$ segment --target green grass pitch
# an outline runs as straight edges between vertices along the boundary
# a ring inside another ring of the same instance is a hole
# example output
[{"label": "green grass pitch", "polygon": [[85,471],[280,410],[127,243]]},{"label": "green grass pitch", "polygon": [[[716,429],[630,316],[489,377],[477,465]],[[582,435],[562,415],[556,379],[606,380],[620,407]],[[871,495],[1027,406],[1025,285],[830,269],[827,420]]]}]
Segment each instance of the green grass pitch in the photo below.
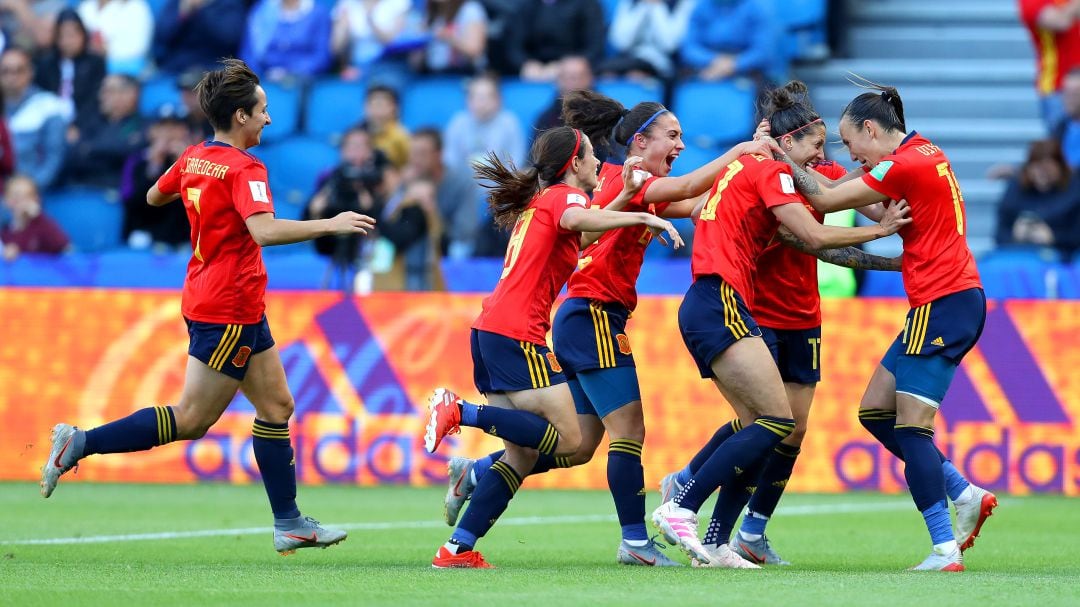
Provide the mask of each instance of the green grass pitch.
[{"label": "green grass pitch", "polygon": [[[1080,501],[1061,497],[1001,497],[1001,506],[966,559],[968,571],[962,574],[907,572],[930,550],[925,530],[907,495],[786,495],[768,530],[778,551],[796,564],[790,568],[748,571],[636,568],[613,563],[619,535],[610,496],[605,492],[522,491],[480,548],[496,571],[431,570],[429,560],[450,531],[441,521],[442,489],[302,487],[300,503],[306,514],[350,528],[350,538],[339,546],[281,557],[273,551],[265,498],[261,487],[206,484],[181,486],[93,484],[62,482],[52,498],[43,501],[32,483],[0,483],[0,507],[5,523],[0,531],[0,605],[329,605],[609,605],[930,605],[939,606],[1038,605],[1080,605]],[[649,494],[649,509],[656,506],[657,493]],[[153,539],[131,537],[161,533]],[[27,543],[47,538],[55,543]],[[687,560],[671,548],[676,560]]]}]

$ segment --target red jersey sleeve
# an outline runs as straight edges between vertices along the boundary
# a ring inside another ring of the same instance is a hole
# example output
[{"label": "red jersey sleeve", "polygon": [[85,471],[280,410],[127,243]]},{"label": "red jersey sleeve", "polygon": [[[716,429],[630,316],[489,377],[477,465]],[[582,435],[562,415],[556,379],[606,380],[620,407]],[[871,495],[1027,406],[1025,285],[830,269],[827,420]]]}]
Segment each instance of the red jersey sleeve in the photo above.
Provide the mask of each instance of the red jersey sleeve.
[{"label": "red jersey sleeve", "polygon": [[790,170],[787,166],[779,162],[773,162],[758,173],[755,183],[756,190],[767,208],[771,208],[787,204],[802,202],[797,193]]},{"label": "red jersey sleeve", "polygon": [[182,163],[184,162],[187,154],[184,152],[177,161],[173,163],[159,179],[156,184],[159,190],[164,194],[176,194],[180,192],[180,176]]},{"label": "red jersey sleeve", "polygon": [[1042,10],[1053,3],[1051,0],[1021,0],[1019,9],[1021,20],[1025,23],[1033,27],[1036,25],[1038,16]]},{"label": "red jersey sleeve", "polygon": [[574,189],[570,189],[566,194],[565,198],[560,196],[555,198],[553,202],[552,214],[556,226],[560,232],[570,232],[561,226],[561,219],[566,210],[572,207],[589,208],[589,201],[586,195],[580,190]]},{"label": "red jersey sleeve", "polygon": [[266,168],[260,163],[252,162],[238,172],[232,184],[232,198],[234,206],[244,220],[257,213],[274,213],[274,207],[268,184]]},{"label": "red jersey sleeve", "polygon": [[909,168],[895,157],[880,161],[875,167],[861,177],[862,181],[872,189],[894,200],[900,200],[904,198],[905,186],[910,183]]}]

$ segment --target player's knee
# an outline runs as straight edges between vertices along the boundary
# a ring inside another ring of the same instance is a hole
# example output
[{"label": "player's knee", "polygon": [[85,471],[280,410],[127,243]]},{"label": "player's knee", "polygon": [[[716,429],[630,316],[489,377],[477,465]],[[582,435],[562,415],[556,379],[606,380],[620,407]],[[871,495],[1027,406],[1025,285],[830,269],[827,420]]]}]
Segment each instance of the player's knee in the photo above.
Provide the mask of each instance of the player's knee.
[{"label": "player's knee", "polygon": [[807,426],[805,422],[799,423],[797,421],[795,427],[791,434],[782,441],[784,443],[796,447],[801,446],[807,431]]},{"label": "player's knee", "polygon": [[259,407],[258,413],[260,418],[270,423],[281,424],[287,423],[293,415],[295,408],[295,400],[290,396],[286,396],[270,402]]},{"label": "player's knee", "polygon": [[179,403],[173,410],[176,426],[176,435],[178,440],[195,440],[203,437],[207,433],[209,429],[216,421],[216,419],[210,419],[204,414],[198,410],[198,407],[193,407],[184,403]]},{"label": "player's knee", "polygon": [[582,440],[580,429],[576,426],[573,426],[559,430],[559,438],[554,455],[559,456],[571,456],[577,453],[581,446]]}]

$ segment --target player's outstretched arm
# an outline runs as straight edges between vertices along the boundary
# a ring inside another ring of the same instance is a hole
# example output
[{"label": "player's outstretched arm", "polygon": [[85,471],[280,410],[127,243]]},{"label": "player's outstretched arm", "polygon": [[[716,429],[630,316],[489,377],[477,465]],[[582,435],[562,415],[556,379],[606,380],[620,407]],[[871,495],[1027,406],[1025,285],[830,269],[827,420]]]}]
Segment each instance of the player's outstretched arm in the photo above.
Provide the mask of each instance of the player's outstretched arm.
[{"label": "player's outstretched arm", "polygon": [[156,183],[148,190],[146,199],[148,204],[156,207],[163,206],[180,198],[179,192],[175,193],[165,193],[161,191]]},{"label": "player's outstretched arm", "polygon": [[786,228],[782,226],[778,231],[777,238],[786,245],[831,264],[843,267],[860,270],[901,271],[901,256],[892,258],[870,254],[851,246],[833,249],[814,249],[797,237]]},{"label": "player's outstretched arm", "polygon": [[864,243],[893,234],[912,221],[907,215],[909,210],[907,204],[903,202],[891,205],[878,225],[858,227],[839,227],[820,224],[801,203],[784,204],[773,208],[773,212],[783,225],[812,249],[825,249],[840,248]]},{"label": "player's outstretched arm", "polygon": [[[638,173],[635,169],[644,159],[639,156],[632,156],[627,158],[623,165],[621,175],[623,187],[618,196],[603,208],[612,211],[622,211],[629,202],[637,195],[648,176],[647,172]],[[584,249],[598,240],[603,232],[582,232],[581,237],[580,249]]]},{"label": "player's outstretched arm", "polygon": [[664,177],[654,181],[645,194],[645,203],[658,203],[683,200],[699,196],[709,190],[718,174],[733,161],[746,154],[758,154],[767,156],[779,153],[780,149],[771,137],[758,141],[751,141],[739,143],[719,157],[685,175],[678,177]]},{"label": "player's outstretched arm", "polygon": [[345,211],[331,218],[303,221],[276,219],[272,213],[259,213],[249,216],[245,221],[250,233],[258,245],[265,246],[288,244],[310,240],[324,236],[337,235],[365,235],[375,226],[375,220],[371,217],[350,211]]},{"label": "player's outstretched arm", "polygon": [[794,162],[786,155],[779,155],[778,159],[787,164],[791,171],[797,189],[808,198],[814,208],[820,212],[825,213],[858,208],[888,200],[887,196],[867,186],[861,179],[839,180],[829,187],[822,183],[821,179]]},{"label": "player's outstretched arm", "polygon": [[664,233],[668,236],[676,249],[684,245],[680,235],[675,227],[670,222],[649,213],[639,212],[611,211],[600,209],[589,209],[575,206],[567,209],[562,215],[559,223],[564,229],[582,232],[604,232],[618,228],[639,225],[644,225],[660,238],[661,243],[666,245],[667,241],[663,237]]}]

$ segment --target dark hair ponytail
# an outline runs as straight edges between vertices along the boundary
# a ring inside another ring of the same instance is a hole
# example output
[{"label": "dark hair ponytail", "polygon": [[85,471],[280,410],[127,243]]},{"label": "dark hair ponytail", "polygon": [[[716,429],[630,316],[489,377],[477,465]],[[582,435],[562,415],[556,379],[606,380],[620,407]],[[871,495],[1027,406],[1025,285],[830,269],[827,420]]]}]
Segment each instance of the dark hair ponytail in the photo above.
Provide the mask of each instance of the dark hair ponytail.
[{"label": "dark hair ponytail", "polygon": [[566,125],[583,130],[598,149],[608,149],[612,142],[627,147],[638,132],[647,133],[658,116],[669,111],[662,104],[655,102],[640,102],[628,110],[619,101],[596,92],[587,90],[579,90],[564,94],[562,108],[562,119]]},{"label": "dark hair ponytail", "polygon": [[860,87],[880,91],[880,93],[868,92],[860,94],[847,105],[840,116],[842,120],[845,116],[853,124],[861,126],[865,120],[872,120],[878,123],[887,131],[893,130],[903,132],[907,131],[905,123],[903,104],[900,96],[896,88],[875,83],[855,75],[858,81],[848,78],[854,84]]},{"label": "dark hair ponytail", "polygon": [[777,138],[790,134],[795,140],[800,140],[809,133],[806,127],[821,120],[820,116],[814,108],[809,98],[807,86],[802,82],[797,80],[792,80],[782,87],[772,89],[765,92],[762,97],[759,109],[762,117],[768,119],[770,123],[770,133]]},{"label": "dark hair ponytail", "polygon": [[533,144],[530,155],[533,166],[519,171],[512,162],[505,162],[493,152],[489,152],[483,161],[473,163],[474,172],[484,187],[489,188],[488,201],[490,212],[498,227],[510,228],[538,191],[556,182],[566,174],[573,158],[584,158],[585,148],[582,131],[567,126],[550,129],[542,132]]}]

